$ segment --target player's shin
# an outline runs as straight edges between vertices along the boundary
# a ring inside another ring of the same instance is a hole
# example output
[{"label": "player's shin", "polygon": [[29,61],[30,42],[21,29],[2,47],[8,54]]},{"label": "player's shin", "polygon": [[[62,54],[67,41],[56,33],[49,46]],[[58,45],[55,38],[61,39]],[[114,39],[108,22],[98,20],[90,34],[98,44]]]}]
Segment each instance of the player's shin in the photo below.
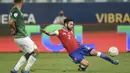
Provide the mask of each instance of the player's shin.
[{"label": "player's shin", "polygon": [[26,71],[30,71],[30,69],[35,62],[36,60],[36,55],[38,54],[34,54],[34,53],[30,55],[28,59],[27,65],[26,65],[24,70]]},{"label": "player's shin", "polygon": [[85,59],[83,59],[80,64],[79,67],[78,71],[86,71],[86,70],[88,66],[88,61]]},{"label": "player's shin", "polygon": [[18,71],[21,66],[26,62],[26,59],[24,55],[23,55],[15,66],[14,69],[16,71]]},{"label": "player's shin", "polygon": [[79,71],[86,71],[86,70],[88,66],[83,66],[85,65],[80,64],[78,70]]},{"label": "player's shin", "polygon": [[113,63],[113,60],[109,57],[103,53],[99,52],[97,52],[97,56],[101,57],[101,58],[106,60],[112,63]]}]

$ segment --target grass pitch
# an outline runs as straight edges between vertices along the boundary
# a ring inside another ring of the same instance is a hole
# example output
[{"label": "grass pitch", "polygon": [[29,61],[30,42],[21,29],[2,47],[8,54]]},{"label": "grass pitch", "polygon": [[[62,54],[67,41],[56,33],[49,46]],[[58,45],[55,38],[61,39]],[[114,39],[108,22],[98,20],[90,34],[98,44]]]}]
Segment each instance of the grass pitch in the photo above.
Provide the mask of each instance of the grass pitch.
[{"label": "grass pitch", "polygon": [[[78,71],[77,72],[78,65],[74,64],[71,59],[68,55],[67,53],[40,53],[38,57],[37,56],[37,60],[36,62],[31,69],[31,73],[82,73]],[[89,61],[89,65],[88,70],[86,73],[130,73],[130,53],[121,53],[116,57],[111,57],[114,59],[118,59],[120,61],[119,65],[114,65],[98,57],[84,57]],[[10,73],[11,68],[12,69],[19,59],[21,57],[22,53],[0,53],[0,73]],[[21,69],[22,69],[25,67],[23,66]]]}]

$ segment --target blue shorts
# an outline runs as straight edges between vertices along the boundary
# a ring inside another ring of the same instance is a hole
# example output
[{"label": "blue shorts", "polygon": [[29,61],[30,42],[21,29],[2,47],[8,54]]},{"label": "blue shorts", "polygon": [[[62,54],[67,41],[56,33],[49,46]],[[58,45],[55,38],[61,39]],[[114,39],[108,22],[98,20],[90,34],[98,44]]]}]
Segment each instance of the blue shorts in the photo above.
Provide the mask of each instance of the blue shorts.
[{"label": "blue shorts", "polygon": [[89,48],[91,49],[89,50],[84,46],[86,45],[81,45],[78,49],[69,54],[69,55],[77,65],[79,63],[84,59],[84,56],[91,56],[91,54],[90,53],[93,48]]}]

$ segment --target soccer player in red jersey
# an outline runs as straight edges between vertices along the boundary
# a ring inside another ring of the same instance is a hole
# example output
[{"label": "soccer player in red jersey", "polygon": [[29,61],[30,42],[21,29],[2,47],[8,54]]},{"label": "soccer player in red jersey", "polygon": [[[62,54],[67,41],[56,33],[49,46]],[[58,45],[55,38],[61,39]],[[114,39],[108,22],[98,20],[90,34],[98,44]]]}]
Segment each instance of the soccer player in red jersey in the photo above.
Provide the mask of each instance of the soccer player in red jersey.
[{"label": "soccer player in red jersey", "polygon": [[98,56],[108,61],[113,64],[117,65],[119,63],[118,60],[114,60],[107,56],[103,53],[95,51],[93,48],[83,45],[85,44],[80,44],[79,41],[78,43],[74,35],[73,30],[74,25],[73,20],[72,20],[68,18],[67,17],[64,21],[64,27],[62,29],[54,31],[55,32],[48,32],[45,30],[41,28],[41,32],[42,32],[50,36],[57,36],[60,40],[64,47],[67,51],[69,54],[69,55],[76,64],[79,64],[79,69],[77,70],[82,71],[86,71],[86,70],[88,66],[88,61],[83,57],[86,56]]}]

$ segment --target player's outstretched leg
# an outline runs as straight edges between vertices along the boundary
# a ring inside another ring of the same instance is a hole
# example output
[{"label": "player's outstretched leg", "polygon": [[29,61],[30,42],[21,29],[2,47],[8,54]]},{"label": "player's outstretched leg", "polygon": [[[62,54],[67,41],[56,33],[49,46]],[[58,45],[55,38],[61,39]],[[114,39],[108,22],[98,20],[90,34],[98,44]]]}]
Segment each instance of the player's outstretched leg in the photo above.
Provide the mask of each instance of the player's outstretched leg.
[{"label": "player's outstretched leg", "polygon": [[19,68],[26,62],[26,59],[24,55],[23,55],[15,66],[10,72],[13,73],[18,73]]},{"label": "player's outstretched leg", "polygon": [[30,69],[35,62],[36,61],[36,57],[38,54],[38,52],[36,48],[30,55],[29,53],[29,57],[26,59],[28,59],[27,64],[25,67],[25,69],[20,72],[22,73],[31,73],[29,72],[30,70]]},{"label": "player's outstretched leg", "polygon": [[79,71],[87,71],[88,63],[88,61],[84,59],[83,59],[80,64],[78,70]]},{"label": "player's outstretched leg", "polygon": [[101,57],[101,58],[106,60],[112,63],[113,64],[117,65],[118,63],[119,65],[119,61],[118,60],[114,60],[109,57],[103,53],[95,51],[96,50],[92,50],[90,53],[92,54],[90,55],[93,55]]},{"label": "player's outstretched leg", "polygon": [[107,60],[107,61],[111,62],[111,63],[116,65],[120,63],[119,62],[118,60],[114,60],[109,57],[103,53],[99,52],[97,52],[97,56],[99,56],[103,59]]}]

